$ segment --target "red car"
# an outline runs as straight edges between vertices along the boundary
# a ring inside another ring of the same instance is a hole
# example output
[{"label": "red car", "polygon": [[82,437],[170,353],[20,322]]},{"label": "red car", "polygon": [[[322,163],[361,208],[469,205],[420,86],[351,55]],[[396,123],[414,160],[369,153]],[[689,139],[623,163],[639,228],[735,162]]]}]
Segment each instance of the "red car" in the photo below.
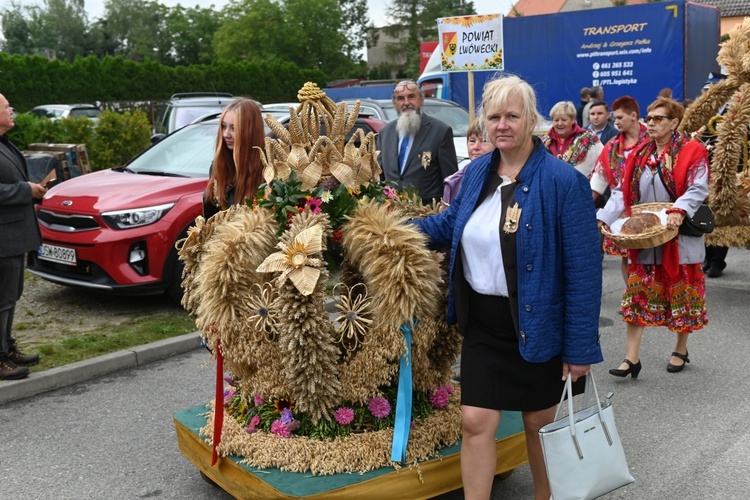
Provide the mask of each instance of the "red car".
[{"label": "red car", "polygon": [[[106,292],[133,295],[168,293],[177,302],[182,297],[181,280],[182,266],[177,257],[175,242],[184,237],[197,216],[202,215],[202,197],[213,156],[219,121],[215,116],[189,125],[168,136],[143,152],[126,165],[73,178],[51,188],[37,207],[37,211],[43,242],[37,252],[29,254],[28,267],[30,272],[55,283]],[[377,119],[359,118],[355,127],[376,132],[386,123]]]}]

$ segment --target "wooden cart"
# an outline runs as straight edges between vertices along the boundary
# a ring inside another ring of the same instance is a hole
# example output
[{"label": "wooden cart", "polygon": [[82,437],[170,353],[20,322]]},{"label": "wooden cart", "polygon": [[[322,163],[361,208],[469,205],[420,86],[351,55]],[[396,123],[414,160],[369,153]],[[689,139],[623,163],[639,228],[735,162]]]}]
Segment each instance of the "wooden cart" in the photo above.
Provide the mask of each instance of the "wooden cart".
[{"label": "wooden cart", "polygon": [[[208,410],[204,404],[176,412],[174,419],[179,449],[199,470],[204,479],[217,485],[236,498],[245,499],[340,499],[401,498],[416,499],[429,498],[461,488],[459,457],[460,443],[438,451],[439,457],[420,464],[423,481],[419,480],[417,471],[404,468],[398,471],[390,466],[362,474],[338,474],[331,476],[316,476],[306,473],[283,472],[278,469],[258,469],[241,463],[241,457],[220,457],[215,466],[211,466],[212,449],[199,435],[199,430],[207,424],[204,415]],[[521,414],[517,412],[503,412],[496,443],[498,460],[496,473],[506,477],[516,468],[528,462]]]}]

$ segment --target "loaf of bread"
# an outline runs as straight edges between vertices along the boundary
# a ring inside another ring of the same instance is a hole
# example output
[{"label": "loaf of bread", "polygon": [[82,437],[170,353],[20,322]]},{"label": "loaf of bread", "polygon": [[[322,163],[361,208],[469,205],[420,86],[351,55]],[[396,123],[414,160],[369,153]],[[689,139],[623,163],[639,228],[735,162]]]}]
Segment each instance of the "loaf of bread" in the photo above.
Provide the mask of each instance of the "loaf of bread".
[{"label": "loaf of bread", "polygon": [[636,235],[641,234],[653,227],[661,225],[661,221],[658,215],[651,213],[647,213],[643,212],[632,216],[624,222],[621,228],[621,234],[626,235]]}]

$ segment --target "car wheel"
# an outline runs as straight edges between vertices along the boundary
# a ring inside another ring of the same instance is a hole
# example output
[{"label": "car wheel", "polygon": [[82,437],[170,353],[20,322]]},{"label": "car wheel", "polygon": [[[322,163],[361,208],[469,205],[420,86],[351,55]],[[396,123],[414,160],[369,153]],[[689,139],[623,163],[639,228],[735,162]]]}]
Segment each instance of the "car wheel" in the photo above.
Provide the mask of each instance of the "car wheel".
[{"label": "car wheel", "polygon": [[174,256],[175,261],[172,266],[172,272],[170,282],[166,292],[169,298],[178,305],[181,305],[181,301],[183,296],[182,280],[182,276],[185,265],[185,263],[177,258],[176,252]]}]

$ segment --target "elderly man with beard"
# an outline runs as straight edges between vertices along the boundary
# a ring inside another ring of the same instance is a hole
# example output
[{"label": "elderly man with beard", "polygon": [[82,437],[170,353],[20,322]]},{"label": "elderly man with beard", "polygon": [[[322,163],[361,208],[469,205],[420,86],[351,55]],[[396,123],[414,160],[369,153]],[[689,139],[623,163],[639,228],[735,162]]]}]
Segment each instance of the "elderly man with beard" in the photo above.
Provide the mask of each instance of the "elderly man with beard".
[{"label": "elderly man with beard", "polygon": [[443,180],[458,170],[452,128],[440,121],[421,112],[425,97],[418,85],[411,79],[399,83],[394,89],[392,101],[399,118],[387,124],[378,134],[378,148],[381,152],[379,158],[385,180],[395,182],[400,189],[416,188],[425,204],[431,203],[433,199],[440,201],[443,191]]}]

